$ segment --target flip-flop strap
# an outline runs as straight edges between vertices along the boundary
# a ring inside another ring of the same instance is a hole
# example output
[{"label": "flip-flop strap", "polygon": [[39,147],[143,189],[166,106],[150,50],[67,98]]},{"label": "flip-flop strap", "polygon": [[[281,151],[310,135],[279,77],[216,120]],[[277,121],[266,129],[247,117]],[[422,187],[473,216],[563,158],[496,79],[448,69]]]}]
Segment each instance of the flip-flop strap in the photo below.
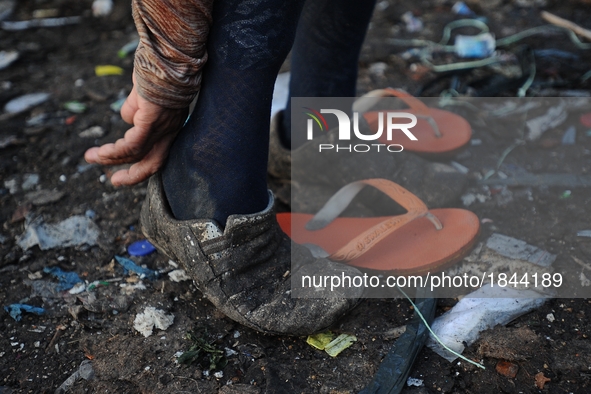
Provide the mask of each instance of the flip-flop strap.
[{"label": "flip-flop strap", "polygon": [[380,98],[387,97],[396,97],[401,99],[413,112],[418,117],[424,119],[429,123],[433,130],[436,137],[441,137],[441,133],[437,124],[431,115],[430,109],[420,100],[400,89],[387,88],[374,90],[356,100],[353,106],[353,110],[357,112],[366,112],[375,105]]},{"label": "flip-flop strap", "polygon": [[325,227],[340,215],[358,193],[367,185],[372,186],[383,192],[407,210],[406,214],[388,218],[362,233],[328,257],[336,261],[350,261],[361,256],[394,231],[415,219],[421,217],[427,217],[438,230],[442,228],[440,221],[428,211],[427,206],[417,197],[407,190],[391,181],[383,179],[368,179],[351,183],[340,189],[306,225],[307,230],[317,230]]}]

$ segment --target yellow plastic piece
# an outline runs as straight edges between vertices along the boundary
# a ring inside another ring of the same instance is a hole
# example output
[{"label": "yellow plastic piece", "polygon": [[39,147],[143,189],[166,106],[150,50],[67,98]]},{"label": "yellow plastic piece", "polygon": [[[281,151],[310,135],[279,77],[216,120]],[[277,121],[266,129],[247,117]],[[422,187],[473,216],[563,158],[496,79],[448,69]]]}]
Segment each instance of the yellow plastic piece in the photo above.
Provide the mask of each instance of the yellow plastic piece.
[{"label": "yellow plastic piece", "polygon": [[100,76],[119,75],[123,75],[124,71],[121,67],[116,66],[112,65],[98,65],[96,66],[95,67],[95,72],[96,76]]}]

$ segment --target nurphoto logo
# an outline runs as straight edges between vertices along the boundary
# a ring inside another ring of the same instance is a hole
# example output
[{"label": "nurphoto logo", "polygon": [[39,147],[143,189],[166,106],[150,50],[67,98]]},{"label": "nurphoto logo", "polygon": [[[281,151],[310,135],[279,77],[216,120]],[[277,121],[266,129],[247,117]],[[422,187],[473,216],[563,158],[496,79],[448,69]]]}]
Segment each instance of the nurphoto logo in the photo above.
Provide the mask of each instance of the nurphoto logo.
[{"label": "nurphoto logo", "polygon": [[[339,141],[350,141],[353,132],[356,138],[363,141],[375,141],[379,140],[384,141],[383,135],[385,131],[386,141],[392,141],[393,132],[402,132],[412,141],[418,140],[409,129],[417,125],[417,117],[413,114],[402,112],[380,112],[378,118],[378,129],[372,134],[365,134],[360,131],[359,126],[359,112],[353,112],[353,122],[346,113],[340,110],[334,109],[321,109],[318,111],[308,107],[303,107],[309,112],[305,112],[309,119],[307,119],[307,139],[312,141],[315,124],[322,131],[328,131],[328,124],[325,118],[322,114],[331,114],[337,116],[338,126],[338,137]],[[365,153],[375,149],[379,152],[381,148],[389,152],[402,152],[403,146],[399,144],[373,143],[371,144],[352,144],[346,145],[336,144],[319,144],[319,152],[327,150],[355,152]],[[411,120],[410,122],[400,123],[401,119]]]}]

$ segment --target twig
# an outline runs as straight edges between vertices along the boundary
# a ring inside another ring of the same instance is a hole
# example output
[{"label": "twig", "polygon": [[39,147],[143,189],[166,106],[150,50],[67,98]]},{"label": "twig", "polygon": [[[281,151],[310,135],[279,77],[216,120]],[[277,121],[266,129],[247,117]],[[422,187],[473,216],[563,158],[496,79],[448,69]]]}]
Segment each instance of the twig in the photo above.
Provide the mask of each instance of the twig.
[{"label": "twig", "polygon": [[541,17],[548,22],[557,26],[563,27],[570,30],[579,35],[590,40],[591,40],[591,30],[588,30],[572,22],[557,16],[546,11],[542,11]]}]

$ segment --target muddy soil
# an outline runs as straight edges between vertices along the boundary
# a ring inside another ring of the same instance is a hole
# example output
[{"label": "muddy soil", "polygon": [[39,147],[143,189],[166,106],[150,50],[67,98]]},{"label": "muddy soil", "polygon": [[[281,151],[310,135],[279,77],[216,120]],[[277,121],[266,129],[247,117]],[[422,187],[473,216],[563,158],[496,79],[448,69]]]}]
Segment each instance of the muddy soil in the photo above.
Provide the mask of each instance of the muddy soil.
[{"label": "muddy soil", "polygon": [[[57,17],[82,15],[82,22],[68,26],[11,31],[0,30],[0,50],[18,50],[21,58],[0,72],[0,106],[25,93],[48,92],[51,98],[36,107],[14,116],[0,115],[0,223],[0,306],[22,302],[45,309],[45,315],[24,314],[19,322],[0,310],[0,393],[52,393],[88,359],[94,372],[93,379],[78,379],[69,392],[154,393],[357,393],[369,383],[394,342],[390,330],[405,324],[414,313],[409,302],[399,299],[367,299],[333,328],[333,332],[354,334],[358,341],[335,358],[309,346],[303,338],[264,336],[237,324],[218,313],[189,280],[175,282],[166,274],[152,281],[126,272],[113,260],[115,255],[128,257],[126,246],[143,238],[137,221],[147,185],[116,190],[107,180],[113,169],[85,165],[83,154],[87,148],[122,137],[127,127],[110,105],[131,90],[132,56],[118,58],[117,51],[136,37],[128,2],[115,0],[115,9],[107,18],[92,18],[91,1],[55,0],[33,1],[19,1],[10,20],[28,20],[39,9],[54,9]],[[542,140],[519,144],[506,154],[519,136],[511,131],[499,132],[475,128],[472,144],[454,160],[468,168],[471,182],[465,193],[482,193],[486,198],[467,207],[482,219],[482,239],[495,232],[515,237],[557,255],[557,266],[574,266],[574,259],[591,263],[591,238],[578,237],[576,232],[591,229],[589,188],[540,185],[530,187],[484,188],[475,183],[501,160],[507,174],[518,168],[531,173],[564,173],[587,175],[591,172],[591,137],[574,116],[569,122],[577,127],[576,144],[561,145],[564,127],[548,131]],[[409,375],[423,384],[405,388],[405,393],[587,393],[591,391],[591,300],[579,299],[550,299],[539,309],[482,335],[482,339],[466,349],[465,356],[483,362],[485,370],[458,361],[450,363],[428,349],[423,349]],[[401,87],[414,94],[437,95],[451,88],[462,94],[514,97],[524,80],[491,78],[498,73],[486,69],[454,74],[435,74],[415,59],[400,55],[406,49],[392,42],[391,38],[423,38],[439,42],[444,25],[458,17],[451,12],[452,1],[387,1],[379,2],[360,61],[359,94],[386,86]],[[534,36],[521,41],[531,49],[561,49],[572,57],[538,57],[535,82],[528,94],[556,96],[572,90],[589,95],[591,83],[580,79],[591,67],[591,55],[572,44],[566,35]],[[591,10],[586,2],[517,1],[469,2],[473,11],[484,17],[498,38],[543,24],[539,11],[545,9],[590,29]],[[42,250],[36,246],[24,251],[16,242],[34,216],[52,225],[75,215],[89,217],[101,231],[97,244]],[[133,328],[134,318],[147,307],[155,307],[175,316],[173,325],[146,338]],[[75,272],[88,283],[99,281],[94,290],[74,296],[55,290],[56,279],[43,271],[47,266]],[[177,356],[194,344],[199,337],[225,356],[210,370],[208,360],[181,366]],[[175,269],[165,256],[157,253],[134,260],[139,264],[166,272]],[[417,33],[408,33],[400,16],[408,10],[422,19],[425,28]],[[122,67],[123,75],[96,76],[94,66],[108,64]],[[40,190],[60,192],[56,198],[40,202],[29,193]],[[86,105],[88,110],[77,115],[63,106],[74,99]],[[439,299],[437,315],[455,305],[455,299]],[[81,138],[80,133],[98,125],[103,134]],[[453,60],[446,56],[436,59],[441,63]],[[507,377],[507,365],[516,373]],[[513,53],[527,49],[511,47]]]}]

